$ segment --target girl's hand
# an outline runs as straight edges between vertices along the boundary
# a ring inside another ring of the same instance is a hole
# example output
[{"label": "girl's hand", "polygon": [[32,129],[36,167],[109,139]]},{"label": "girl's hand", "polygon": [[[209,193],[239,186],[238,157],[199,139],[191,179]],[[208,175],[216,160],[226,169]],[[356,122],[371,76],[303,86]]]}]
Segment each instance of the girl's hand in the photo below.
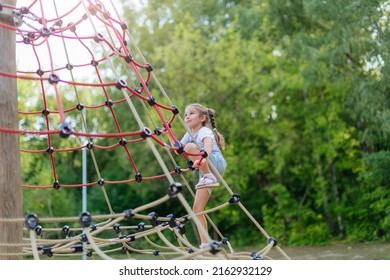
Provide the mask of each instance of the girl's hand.
[{"label": "girl's hand", "polygon": [[204,158],[201,162],[201,160],[195,160],[192,166],[194,168],[199,168],[199,167],[204,165],[206,161]]},{"label": "girl's hand", "polygon": [[160,129],[160,133],[165,134],[168,132],[166,128],[164,127]]}]

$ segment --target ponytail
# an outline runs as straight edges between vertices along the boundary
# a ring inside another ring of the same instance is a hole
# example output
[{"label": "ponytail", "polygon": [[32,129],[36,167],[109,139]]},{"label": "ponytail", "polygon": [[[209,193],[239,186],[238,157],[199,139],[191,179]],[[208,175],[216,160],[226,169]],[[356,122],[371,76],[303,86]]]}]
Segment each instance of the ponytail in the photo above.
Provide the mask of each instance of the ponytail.
[{"label": "ponytail", "polygon": [[217,144],[221,151],[224,149],[225,149],[225,141],[223,136],[217,129],[216,123],[214,115],[215,111],[212,109],[207,109],[209,118],[210,120],[211,127],[216,139]]}]

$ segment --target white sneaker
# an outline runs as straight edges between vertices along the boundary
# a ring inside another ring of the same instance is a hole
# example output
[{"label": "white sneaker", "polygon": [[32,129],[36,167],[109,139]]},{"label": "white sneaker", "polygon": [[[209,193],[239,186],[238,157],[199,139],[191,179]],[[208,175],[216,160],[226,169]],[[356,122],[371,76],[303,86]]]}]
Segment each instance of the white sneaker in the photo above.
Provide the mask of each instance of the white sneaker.
[{"label": "white sneaker", "polygon": [[210,174],[206,174],[200,179],[198,183],[195,187],[197,189],[209,187],[215,187],[219,186],[219,184],[215,176],[211,172]]}]

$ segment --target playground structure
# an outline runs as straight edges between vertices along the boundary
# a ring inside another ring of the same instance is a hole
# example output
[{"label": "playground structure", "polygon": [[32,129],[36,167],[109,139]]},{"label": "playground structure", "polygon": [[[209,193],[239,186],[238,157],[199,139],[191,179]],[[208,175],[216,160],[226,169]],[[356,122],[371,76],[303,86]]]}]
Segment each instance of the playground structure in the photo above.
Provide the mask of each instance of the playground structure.
[{"label": "playground structure", "polygon": [[[253,227],[259,234],[259,240],[264,239],[265,246],[250,252],[236,252],[231,243],[207,215],[208,222],[220,238],[214,241],[209,235],[209,246],[201,250],[186,237],[187,224],[191,223],[200,229],[198,220],[183,192],[194,196],[193,190],[183,174],[192,171],[191,162],[171,127],[174,121],[179,121],[185,127],[178,108],[174,105],[141,52],[113,1],[96,1],[90,0],[70,1],[60,9],[57,2],[32,0],[25,6],[17,6],[13,3],[1,4],[0,38],[8,37],[0,43],[6,45],[0,59],[9,61],[12,56],[5,53],[14,51],[14,41],[32,61],[26,64],[37,68],[33,70],[16,69],[16,63],[0,64],[0,78],[3,85],[2,95],[9,97],[1,105],[9,111],[0,113],[0,130],[1,144],[9,143],[14,147],[1,150],[1,169],[6,181],[1,181],[1,202],[8,201],[13,197],[12,207],[4,205],[0,214],[0,230],[5,233],[0,241],[0,259],[86,256],[90,258],[96,255],[103,259],[124,258],[134,259],[147,257],[169,259],[270,259],[269,253],[274,249],[282,259],[289,259],[274,238],[267,233],[251,214],[221,176],[217,176],[227,197],[226,203],[212,207],[201,214],[213,213],[225,207],[239,207],[253,223]],[[100,187],[107,203],[107,214],[101,215],[83,211],[77,217],[40,217],[34,213],[28,213],[23,217],[20,188],[33,188],[39,191],[60,191],[65,188],[81,188]],[[159,186],[162,190],[161,197],[144,205],[136,205],[136,201],[121,213],[114,213],[105,190],[106,186],[121,184],[135,184],[164,177],[167,182],[165,186]],[[64,152],[89,152],[96,171],[96,180],[63,184],[54,159]],[[52,184],[35,186],[23,184],[17,171],[20,167],[18,152],[46,156],[51,163]],[[95,150],[105,151],[111,149],[122,149],[134,174],[133,178],[122,180],[107,178],[101,172]],[[41,110],[30,112],[17,110],[16,84],[18,80],[38,84]],[[139,169],[131,147],[143,142],[149,150],[144,152],[154,156],[153,160],[161,169],[161,174],[145,175]],[[112,119],[112,131],[90,131],[85,112],[103,111]],[[174,213],[161,218],[152,208],[177,198],[187,213]],[[47,140],[45,148],[19,149],[19,135],[27,135]],[[116,106],[126,106],[130,117],[137,126],[136,130],[127,131],[117,115]],[[38,130],[25,130],[18,125],[18,119],[27,118],[38,119],[43,125]],[[175,144],[167,144],[160,132],[160,126],[164,127]],[[71,108],[65,108],[63,100],[68,93],[76,103]],[[99,139],[110,139],[114,143],[109,146],[99,145]],[[66,225],[60,228],[51,227],[55,223],[78,224],[76,228]],[[183,168],[176,163],[177,157],[183,158],[188,165]],[[54,139],[67,144],[62,147],[52,147]],[[166,162],[160,154],[167,152],[170,163]],[[201,153],[210,165],[212,170],[218,175],[205,154]],[[13,125],[7,122],[11,115],[13,119]],[[131,220],[135,225],[122,225]],[[86,75],[88,82],[79,78]],[[22,226],[26,232],[22,239]],[[139,107],[144,111],[140,115]],[[76,118],[80,122],[74,125]]]}]

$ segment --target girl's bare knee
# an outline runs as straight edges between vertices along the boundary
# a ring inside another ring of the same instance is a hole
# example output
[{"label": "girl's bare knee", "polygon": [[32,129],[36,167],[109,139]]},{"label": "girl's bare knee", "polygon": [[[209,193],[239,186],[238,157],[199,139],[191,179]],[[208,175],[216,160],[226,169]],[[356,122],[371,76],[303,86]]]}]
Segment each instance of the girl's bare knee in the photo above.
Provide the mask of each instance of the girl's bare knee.
[{"label": "girl's bare knee", "polygon": [[185,152],[190,153],[195,153],[199,151],[199,149],[196,144],[192,143],[189,143],[185,145],[184,150]]}]

